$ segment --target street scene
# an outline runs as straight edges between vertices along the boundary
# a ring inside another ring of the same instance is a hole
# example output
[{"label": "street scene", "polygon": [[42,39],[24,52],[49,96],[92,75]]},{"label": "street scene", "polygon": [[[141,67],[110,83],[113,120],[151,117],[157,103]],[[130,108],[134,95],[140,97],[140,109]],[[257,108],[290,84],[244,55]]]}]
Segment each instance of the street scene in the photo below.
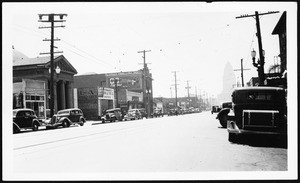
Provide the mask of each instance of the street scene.
[{"label": "street scene", "polygon": [[4,40],[3,71],[3,88],[3,134],[4,180],[215,180],[259,180],[297,179],[297,86],[297,52],[295,52],[297,36],[297,3],[290,2],[284,3],[254,2],[243,3],[219,2],[133,2],[95,3],[89,2],[59,3],[8,3],[3,3]]}]

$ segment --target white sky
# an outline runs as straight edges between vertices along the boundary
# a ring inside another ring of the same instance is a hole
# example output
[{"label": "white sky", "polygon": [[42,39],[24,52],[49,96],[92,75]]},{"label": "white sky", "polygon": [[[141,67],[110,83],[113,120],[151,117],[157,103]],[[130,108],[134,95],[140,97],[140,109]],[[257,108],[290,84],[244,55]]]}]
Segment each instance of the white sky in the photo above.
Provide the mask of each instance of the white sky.
[{"label": "white sky", "polygon": [[[14,45],[15,49],[30,57],[38,57],[40,52],[50,52],[50,42],[41,41],[46,38],[50,39],[50,29],[38,29],[43,26],[50,26],[50,24],[38,22],[38,14],[57,13],[64,13],[68,14],[63,24],[66,28],[55,28],[55,37],[62,40],[54,42],[57,47],[56,51],[63,51],[63,54],[76,69],[79,75],[88,72],[104,73],[124,71],[134,71],[142,68],[142,54],[137,51],[152,50],[146,53],[146,61],[153,75],[153,91],[154,97],[168,97],[175,96],[174,84],[175,80],[173,71],[177,71],[178,89],[178,97],[187,96],[187,80],[191,86],[190,93],[194,94],[197,87],[197,94],[205,92],[215,96],[222,91],[222,81],[223,73],[226,62],[230,62],[234,69],[240,69],[240,60],[244,59],[244,67],[252,70],[244,72],[244,83],[248,82],[250,78],[257,75],[256,68],[252,66],[252,60],[250,54],[252,49],[258,50],[255,19],[251,17],[247,18],[235,19],[243,14],[254,14],[254,11],[264,12],[271,11],[280,11],[280,13],[261,16],[260,20],[263,48],[266,52],[265,59],[265,72],[267,72],[270,65],[274,63],[274,56],[279,55],[279,43],[278,36],[271,34],[284,10],[290,9],[292,3],[215,3],[191,2],[187,3],[181,2],[157,2],[123,3],[119,2],[95,3],[72,3],[62,2],[58,3],[5,3],[5,15],[10,36],[10,46]],[[236,78],[240,80],[240,72],[235,71]]]}]

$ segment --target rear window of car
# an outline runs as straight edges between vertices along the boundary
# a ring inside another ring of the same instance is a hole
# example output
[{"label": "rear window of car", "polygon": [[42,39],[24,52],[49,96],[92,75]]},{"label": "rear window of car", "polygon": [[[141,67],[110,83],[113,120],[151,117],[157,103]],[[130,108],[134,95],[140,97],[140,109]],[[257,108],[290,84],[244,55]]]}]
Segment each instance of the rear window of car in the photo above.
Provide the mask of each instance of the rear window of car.
[{"label": "rear window of car", "polygon": [[56,114],[69,114],[69,111],[60,111]]}]

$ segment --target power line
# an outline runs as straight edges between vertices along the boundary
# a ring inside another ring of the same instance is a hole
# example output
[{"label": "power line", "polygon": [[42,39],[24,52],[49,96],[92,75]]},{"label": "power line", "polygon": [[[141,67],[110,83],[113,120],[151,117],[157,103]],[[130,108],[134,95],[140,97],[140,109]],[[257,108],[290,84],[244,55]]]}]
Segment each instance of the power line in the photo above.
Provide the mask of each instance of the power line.
[{"label": "power line", "polygon": [[[78,48],[64,40],[60,40],[65,44],[68,45],[92,58],[89,58],[70,49],[62,45],[61,46],[66,49],[74,53],[75,54],[87,59],[95,63],[100,64],[100,63],[101,62],[110,66],[113,68],[115,67],[115,66],[97,58],[83,50]],[[38,37],[42,37],[43,35],[50,36],[50,34],[42,33],[33,29],[26,27],[21,25],[15,24],[15,26],[20,26],[15,28],[17,28],[28,34],[34,35],[34,36]],[[33,34],[33,32],[39,33],[37,34]],[[49,30],[47,30],[51,32],[48,33],[51,33],[52,32]],[[93,58],[94,60],[90,59]],[[96,62],[97,61],[99,61],[100,62]],[[94,61],[95,59],[96,61]]]}]

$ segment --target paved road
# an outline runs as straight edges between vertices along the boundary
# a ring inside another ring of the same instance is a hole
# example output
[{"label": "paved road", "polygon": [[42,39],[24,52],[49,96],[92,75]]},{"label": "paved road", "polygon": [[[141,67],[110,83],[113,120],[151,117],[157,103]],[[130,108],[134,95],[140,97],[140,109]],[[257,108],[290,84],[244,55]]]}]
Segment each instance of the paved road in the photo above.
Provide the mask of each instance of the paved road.
[{"label": "paved road", "polygon": [[[228,173],[238,171],[244,171],[248,172],[287,171],[287,148],[265,145],[234,144],[227,141],[227,129],[221,128],[213,113],[207,112],[201,113],[141,120],[100,124],[91,121],[87,123],[83,127],[77,126],[52,130],[42,130],[35,132],[25,132],[14,135],[13,156],[13,170],[17,177],[31,177],[48,180],[56,177],[50,175],[61,176],[66,179],[78,178],[79,174],[84,174],[84,180],[103,176],[107,179],[115,179],[111,174],[117,173],[128,176],[134,180],[139,173],[150,173],[160,179],[164,179],[161,174],[172,172],[172,179],[180,179],[183,172],[196,177],[195,179],[228,179]],[[207,172],[211,174],[201,175]],[[143,179],[149,179],[146,175]]]}]

